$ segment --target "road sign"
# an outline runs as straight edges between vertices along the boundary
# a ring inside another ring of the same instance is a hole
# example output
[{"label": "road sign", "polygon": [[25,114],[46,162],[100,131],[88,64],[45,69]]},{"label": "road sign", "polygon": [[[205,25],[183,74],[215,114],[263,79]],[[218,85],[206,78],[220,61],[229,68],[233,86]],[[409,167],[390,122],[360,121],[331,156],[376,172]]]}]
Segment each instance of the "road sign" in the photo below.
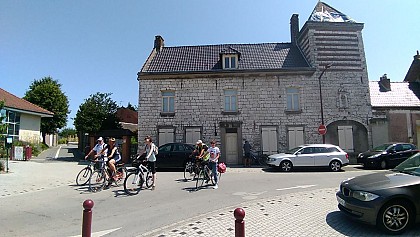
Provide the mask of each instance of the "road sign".
[{"label": "road sign", "polygon": [[318,133],[321,135],[325,135],[327,131],[327,129],[325,125],[321,124],[318,128]]}]

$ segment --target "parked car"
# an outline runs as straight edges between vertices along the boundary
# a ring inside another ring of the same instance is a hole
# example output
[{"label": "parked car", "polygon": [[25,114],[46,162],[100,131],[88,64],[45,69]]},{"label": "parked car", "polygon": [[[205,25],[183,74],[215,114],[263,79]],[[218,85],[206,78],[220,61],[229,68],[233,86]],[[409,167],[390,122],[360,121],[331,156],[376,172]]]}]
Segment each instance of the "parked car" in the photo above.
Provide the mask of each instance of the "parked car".
[{"label": "parked car", "polygon": [[312,167],[316,166],[321,167],[329,167],[333,171],[340,171],[342,167],[348,165],[349,161],[348,154],[339,147],[335,145],[327,144],[311,144],[309,145],[302,145],[298,147],[292,149],[284,153],[270,155],[268,158],[267,165],[274,167],[279,167],[283,171],[287,172],[292,170],[295,167]]},{"label": "parked car", "polygon": [[386,143],[358,155],[357,159],[357,163],[361,164],[365,167],[371,167],[383,169],[392,168],[399,164],[405,160],[409,157],[418,152],[416,146],[412,144],[406,143]]},{"label": "parked car", "polygon": [[[194,145],[190,144],[182,143],[166,143],[168,144],[161,145],[158,149],[158,153],[156,161],[156,168],[183,168],[187,160],[188,160],[194,149]],[[142,154],[140,158],[145,158],[145,154]]]},{"label": "parked car", "polygon": [[360,176],[343,181],[340,185],[340,188],[336,195],[338,206],[341,212],[357,220],[378,226],[381,229],[388,233],[395,234],[400,234],[413,224],[420,221],[420,153],[417,153],[406,160],[391,170]]}]

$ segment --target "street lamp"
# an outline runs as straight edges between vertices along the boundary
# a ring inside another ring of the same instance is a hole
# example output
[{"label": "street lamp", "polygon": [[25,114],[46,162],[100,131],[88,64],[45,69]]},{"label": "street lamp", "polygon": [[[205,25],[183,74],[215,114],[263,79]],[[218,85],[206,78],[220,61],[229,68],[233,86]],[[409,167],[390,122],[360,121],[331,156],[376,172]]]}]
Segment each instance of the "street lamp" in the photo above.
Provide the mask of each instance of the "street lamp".
[{"label": "street lamp", "polygon": [[[319,84],[320,103],[321,107],[321,125],[324,125],[324,119],[323,106],[322,91],[321,82],[321,78],[325,72],[326,70],[332,66],[332,63],[325,65],[324,68],[318,78]],[[323,144],[325,144],[325,132],[322,136]]]}]

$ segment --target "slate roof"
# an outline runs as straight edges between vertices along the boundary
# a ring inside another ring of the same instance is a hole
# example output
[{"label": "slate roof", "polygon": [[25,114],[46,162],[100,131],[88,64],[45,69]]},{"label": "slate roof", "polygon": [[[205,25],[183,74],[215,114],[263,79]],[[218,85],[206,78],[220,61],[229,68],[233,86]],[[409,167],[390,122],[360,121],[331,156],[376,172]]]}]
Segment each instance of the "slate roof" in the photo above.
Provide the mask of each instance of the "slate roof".
[{"label": "slate roof", "polygon": [[391,107],[395,108],[396,107],[400,108],[411,107],[420,107],[420,87],[416,83],[398,82],[391,82],[391,91],[384,92],[380,92],[378,81],[370,81],[369,83],[371,102],[372,107]]},{"label": "slate roof", "polygon": [[153,51],[142,68],[141,73],[172,73],[176,72],[180,73],[195,72],[217,72],[222,70],[221,53],[231,54],[235,52],[239,54],[238,68],[235,70],[274,70],[278,69],[287,70],[313,70],[308,63],[298,48],[294,45],[290,43],[261,43],[259,44],[230,44],[212,45],[190,46],[164,47],[159,51]]},{"label": "slate roof", "polygon": [[4,101],[4,104],[5,108],[16,109],[20,110],[39,114],[42,117],[51,117],[55,114],[38,106],[18,97],[8,92],[1,88],[0,89],[0,101]]}]

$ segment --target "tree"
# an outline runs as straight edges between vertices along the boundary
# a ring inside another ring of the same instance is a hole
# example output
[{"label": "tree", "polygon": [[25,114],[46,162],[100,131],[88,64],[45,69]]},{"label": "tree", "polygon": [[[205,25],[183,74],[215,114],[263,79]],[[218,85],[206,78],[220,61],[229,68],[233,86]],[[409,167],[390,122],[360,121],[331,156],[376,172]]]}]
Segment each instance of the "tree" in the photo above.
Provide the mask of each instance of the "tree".
[{"label": "tree", "polygon": [[78,110],[74,119],[74,123],[76,130],[79,132],[95,133],[102,130],[122,128],[116,115],[118,107],[117,103],[110,98],[111,93],[102,93],[98,92],[95,94],[90,96],[84,103],[80,105]]},{"label": "tree", "polygon": [[67,96],[62,92],[61,88],[61,84],[56,80],[50,77],[45,77],[39,80],[34,80],[23,98],[24,99],[45,109],[55,114],[50,118],[42,118],[41,123],[41,130],[43,138],[45,144],[45,134],[54,134],[57,130],[66,126],[67,121],[67,117],[70,112],[69,109],[69,102]]},{"label": "tree", "polygon": [[130,102],[128,102],[127,109],[129,109],[137,112],[138,109],[137,106],[133,106]]}]

